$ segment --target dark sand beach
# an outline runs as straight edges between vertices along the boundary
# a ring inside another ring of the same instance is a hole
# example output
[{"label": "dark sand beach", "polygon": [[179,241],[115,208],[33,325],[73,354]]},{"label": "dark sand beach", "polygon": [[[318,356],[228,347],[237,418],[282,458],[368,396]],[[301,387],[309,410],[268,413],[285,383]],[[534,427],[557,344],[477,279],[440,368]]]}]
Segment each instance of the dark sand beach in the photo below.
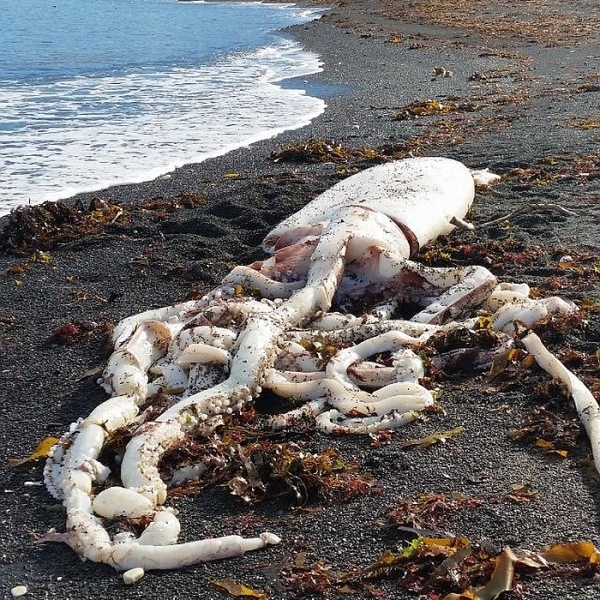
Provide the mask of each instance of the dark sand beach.
[{"label": "dark sand beach", "polygon": [[[560,295],[583,307],[578,318],[538,328],[550,348],[599,396],[600,300],[600,32],[600,10],[595,0],[530,0],[526,2],[457,0],[399,2],[340,0],[320,19],[289,31],[307,48],[322,56],[323,72],[293,84],[325,95],[328,107],[311,125],[142,184],[117,187],[77,198],[84,213],[66,210],[62,227],[41,226],[50,213],[0,219],[0,541],[0,594],[9,598],[12,586],[27,585],[27,598],[71,599],[229,597],[210,582],[230,578],[274,598],[439,598],[463,588],[444,579],[425,591],[413,568],[396,565],[370,580],[341,576],[364,569],[412,538],[399,524],[433,530],[438,537],[463,536],[492,555],[506,546],[539,551],[543,546],[587,539],[600,547],[600,482],[589,462],[590,448],[571,403],[539,368],[517,360],[497,375],[448,373],[437,380],[442,410],[385,438],[326,436],[307,426],[288,435],[307,454],[332,448],[373,482],[368,492],[346,501],[338,496],[291,509],[273,499],[250,507],[218,485],[173,500],[182,521],[182,541],[238,533],[250,536],[269,529],[284,539],[280,545],[239,558],[174,571],[149,573],[137,584],[127,588],[112,567],[82,561],[65,545],[35,543],[49,528],[64,529],[64,509],[43,488],[41,461],[10,468],[8,458],[28,456],[43,437],[57,436],[106,397],[95,381],[107,358],[107,326],[137,312],[178,302],[211,289],[235,264],[246,264],[263,256],[259,244],[271,227],[348,174],[389,159],[415,155],[452,157],[474,168],[489,168],[504,178],[493,189],[478,195],[470,219],[477,225],[533,203],[557,203],[577,216],[542,210],[472,232],[459,232],[422,251],[420,259],[434,265],[483,264],[504,281],[529,283],[541,296]],[[600,598],[600,571],[584,562],[557,570],[519,569],[514,591],[501,597],[532,600]],[[435,494],[438,513],[393,519],[394,509],[415,505],[423,494]],[[463,427],[457,436],[428,447],[405,447],[403,441]],[[508,433],[531,423],[534,410],[539,426],[526,441],[514,441]],[[75,324],[76,339],[57,339],[55,332],[60,325]]]}]

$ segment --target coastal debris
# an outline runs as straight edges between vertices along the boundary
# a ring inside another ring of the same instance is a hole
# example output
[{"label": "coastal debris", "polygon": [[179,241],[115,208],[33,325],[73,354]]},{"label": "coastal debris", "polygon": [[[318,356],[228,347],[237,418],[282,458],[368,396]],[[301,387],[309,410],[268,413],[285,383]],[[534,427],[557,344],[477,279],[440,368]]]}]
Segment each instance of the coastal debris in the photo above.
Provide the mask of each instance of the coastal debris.
[{"label": "coastal debris", "polygon": [[83,236],[100,233],[106,225],[112,224],[123,216],[123,210],[120,206],[111,204],[104,200],[96,198],[86,208],[82,203],[70,204],[63,202],[46,202],[40,205],[21,207],[14,210],[9,214],[7,223],[0,238],[0,251],[17,254],[29,254],[33,249],[46,250],[52,249]]},{"label": "coastal debris", "polygon": [[343,585],[357,585],[365,588],[368,581],[394,578],[399,586],[408,590],[427,594],[427,598],[446,600],[497,600],[503,594],[524,585],[525,581],[534,577],[595,576],[600,562],[600,554],[593,543],[585,540],[546,547],[538,552],[505,546],[500,552],[489,543],[476,543],[464,537],[430,537],[426,535],[417,535],[408,545],[402,546],[396,551],[386,550],[379,559],[363,569],[356,568],[331,580],[329,589],[339,589]]},{"label": "coastal debris", "polygon": [[436,99],[421,100],[413,101],[397,110],[392,116],[392,120],[398,121],[409,120],[419,117],[429,116],[449,113],[458,110],[458,106],[456,102],[442,102]]},{"label": "coastal debris", "polygon": [[[160,196],[144,202],[138,206],[143,211],[151,211],[172,213],[182,208],[194,208],[205,205],[208,197],[203,193],[197,193],[182,191],[174,197],[166,198]],[[137,208],[133,206],[129,209],[134,212]]]},{"label": "coastal debris", "polygon": [[550,182],[565,180],[570,181],[577,181],[594,180],[600,177],[600,153],[596,153],[579,156],[544,156],[538,159],[532,164],[514,167],[502,175],[504,180],[515,180],[520,183],[531,185],[544,185]]},{"label": "coastal debris", "polygon": [[372,160],[381,160],[384,156],[376,149],[365,147],[356,149],[345,147],[341,143],[331,140],[319,140],[311,139],[308,141],[285,147],[278,151],[272,153],[271,158],[274,162],[286,161],[287,162],[306,162],[311,163],[334,162],[343,162],[352,158],[356,158]]},{"label": "coastal debris", "polygon": [[92,332],[100,326],[97,323],[85,320],[79,320],[68,323],[61,324],[55,328],[50,338],[51,343],[59,345],[68,345],[76,343],[78,341],[84,341],[90,338]]},{"label": "coastal debris", "polygon": [[182,483],[171,490],[174,496],[184,495],[218,482],[233,495],[252,505],[268,500],[276,500],[288,506],[299,506],[309,503],[328,501],[347,502],[368,494],[374,484],[368,474],[358,474],[359,466],[355,463],[347,460],[330,447],[319,454],[307,452],[301,444],[289,442],[276,442],[259,438],[264,436],[247,428],[227,427],[223,430],[222,442],[208,441],[205,445],[187,441],[173,449],[163,460],[162,468],[176,473],[202,461],[208,468],[198,473],[194,480]]},{"label": "coastal debris", "polygon": [[563,411],[554,407],[550,410],[543,406],[536,406],[525,415],[524,423],[521,427],[511,429],[508,434],[510,438],[516,441],[533,444],[546,452],[566,457],[569,451],[575,449],[583,434],[581,422],[567,414]]},{"label": "coastal debris", "polygon": [[483,586],[474,588],[470,588],[459,593],[451,593],[445,596],[444,600],[496,600],[504,592],[512,590],[514,575],[514,565],[519,560],[510,547],[506,546],[501,553],[495,560],[495,566],[489,581]]},{"label": "coastal debris", "polygon": [[423,23],[456,29],[486,40],[502,39],[506,42],[510,40],[535,42],[548,46],[554,46],[560,44],[573,44],[581,40],[591,39],[598,29],[594,27],[600,18],[600,13],[597,3],[593,2],[585,5],[586,18],[582,19],[577,11],[564,9],[559,3],[531,2],[520,6],[520,10],[515,11],[512,1],[495,2],[495,18],[482,18],[481,3],[477,0],[439,0],[434,3],[398,3],[390,0],[378,3],[378,15],[401,19],[405,22]]},{"label": "coastal debris", "polygon": [[547,547],[541,553],[544,559],[551,563],[560,564],[579,562],[588,562],[594,564],[600,563],[600,552],[591,541],[583,540],[582,541],[572,542],[562,544],[558,544]]},{"label": "coastal debris", "polygon": [[402,499],[389,511],[388,516],[390,523],[396,526],[436,530],[444,524],[451,513],[461,510],[474,508],[483,504],[486,500],[458,493],[454,493],[449,496],[443,494],[423,493],[416,500],[408,499]]},{"label": "coastal debris", "polygon": [[586,120],[576,120],[571,123],[571,127],[586,130],[600,129],[600,121],[588,119]]},{"label": "coastal debris", "polygon": [[578,377],[564,366],[559,360],[546,349],[541,340],[534,332],[529,330],[524,333],[521,341],[529,353],[535,358],[538,365],[548,373],[562,382],[567,389],[575,404],[577,412],[590,441],[596,469],[600,472],[600,407],[592,393]]},{"label": "coastal debris", "polygon": [[133,216],[151,213],[157,221],[161,216],[184,208],[191,209],[205,204],[207,196],[203,193],[193,193],[183,191],[171,198],[158,197],[140,204],[125,207],[100,198],[93,198],[87,205],[81,201],[70,203],[62,201],[48,202],[38,205],[20,207],[13,210],[9,215],[0,236],[0,252],[30,256],[32,250],[50,250],[81,239],[110,232],[112,227],[128,225]]},{"label": "coastal debris", "polygon": [[48,457],[52,449],[58,442],[58,438],[52,437],[47,437],[39,443],[33,453],[26,457],[18,459],[16,458],[8,458],[8,464],[12,467],[17,467],[36,460],[43,459]]},{"label": "coastal debris", "polygon": [[433,74],[435,77],[448,78],[449,78],[453,76],[453,71],[449,70],[442,66],[434,66],[433,70]]},{"label": "coastal debris", "polygon": [[235,598],[255,598],[258,600],[266,600],[267,598],[266,594],[261,591],[255,590],[243,584],[238,583],[231,579],[225,579],[223,580],[212,580],[210,583],[214,586],[226,592],[231,596]]},{"label": "coastal debris", "polygon": [[539,493],[531,489],[527,484],[513,484],[509,492],[498,495],[476,497],[457,492],[449,494],[429,493],[423,493],[415,499],[407,498],[401,498],[388,510],[387,517],[392,525],[404,530],[410,528],[421,530],[439,531],[444,525],[451,514],[463,510],[472,510],[481,506],[506,503],[516,503],[521,504],[539,500]]},{"label": "coastal debris", "polygon": [[435,432],[422,438],[402,440],[401,445],[403,449],[415,447],[425,448],[438,443],[444,443],[449,439],[456,437],[464,431],[464,427],[458,426],[450,430]]}]

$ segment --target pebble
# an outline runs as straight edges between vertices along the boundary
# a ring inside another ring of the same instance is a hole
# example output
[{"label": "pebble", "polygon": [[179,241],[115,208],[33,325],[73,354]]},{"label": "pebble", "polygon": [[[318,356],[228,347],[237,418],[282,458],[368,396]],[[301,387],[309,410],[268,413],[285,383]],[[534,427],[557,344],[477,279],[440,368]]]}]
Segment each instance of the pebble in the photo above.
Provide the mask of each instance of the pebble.
[{"label": "pebble", "polygon": [[136,567],[124,572],[122,576],[125,585],[131,585],[139,581],[143,577],[145,573],[144,569],[140,567]]},{"label": "pebble", "polygon": [[16,586],[11,589],[11,593],[13,597],[19,597],[24,595],[27,594],[28,588],[24,585],[20,585]]}]

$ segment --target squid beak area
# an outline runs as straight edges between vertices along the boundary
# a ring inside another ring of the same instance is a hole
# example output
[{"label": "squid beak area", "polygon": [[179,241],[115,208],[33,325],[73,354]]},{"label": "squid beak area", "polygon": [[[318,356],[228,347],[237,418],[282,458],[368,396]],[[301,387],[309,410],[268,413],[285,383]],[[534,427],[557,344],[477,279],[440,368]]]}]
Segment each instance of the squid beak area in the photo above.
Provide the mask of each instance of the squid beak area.
[{"label": "squid beak area", "polygon": [[262,245],[263,249],[270,253],[295,244],[300,243],[307,238],[312,237],[318,237],[321,233],[324,227],[324,223],[320,223],[315,225],[299,226],[285,231],[281,234],[270,234],[263,240]]},{"label": "squid beak area", "polygon": [[291,279],[296,280],[306,275],[310,265],[310,259],[313,254],[317,244],[317,240],[303,240],[303,241],[284,247],[276,251],[273,256],[265,260],[254,261],[249,267],[275,280],[286,279]]}]

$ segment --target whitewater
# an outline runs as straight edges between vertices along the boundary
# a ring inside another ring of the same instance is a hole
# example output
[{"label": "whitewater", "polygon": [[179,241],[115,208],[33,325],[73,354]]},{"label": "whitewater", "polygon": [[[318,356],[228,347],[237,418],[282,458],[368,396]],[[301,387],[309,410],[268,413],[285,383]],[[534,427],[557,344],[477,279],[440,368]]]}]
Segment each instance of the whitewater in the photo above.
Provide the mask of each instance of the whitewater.
[{"label": "whitewater", "polygon": [[195,163],[306,124],[323,112],[326,103],[298,88],[282,86],[284,79],[304,77],[322,69],[318,56],[304,50],[281,30],[318,17],[320,13],[286,4],[178,2],[174,0],[51,0],[21,0],[3,5],[15,26],[0,38],[0,216],[18,206],[65,198],[77,193],[97,191],[110,186],[151,180],[186,164]]}]

